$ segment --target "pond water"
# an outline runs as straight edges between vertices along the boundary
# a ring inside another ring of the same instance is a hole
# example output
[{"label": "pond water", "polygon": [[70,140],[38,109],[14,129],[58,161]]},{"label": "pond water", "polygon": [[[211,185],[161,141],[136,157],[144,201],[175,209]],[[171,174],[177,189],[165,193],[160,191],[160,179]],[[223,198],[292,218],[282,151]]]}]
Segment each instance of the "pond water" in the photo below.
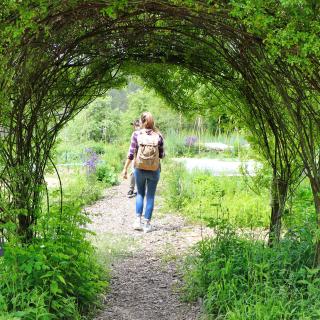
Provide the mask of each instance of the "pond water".
[{"label": "pond water", "polygon": [[254,160],[243,161],[232,159],[220,159],[198,158],[174,158],[173,160],[180,163],[183,163],[188,171],[190,172],[194,170],[202,170],[209,171],[212,175],[217,176],[239,176],[241,175],[240,171],[240,167],[245,167],[249,175],[255,175],[255,170],[261,167],[260,163]]}]

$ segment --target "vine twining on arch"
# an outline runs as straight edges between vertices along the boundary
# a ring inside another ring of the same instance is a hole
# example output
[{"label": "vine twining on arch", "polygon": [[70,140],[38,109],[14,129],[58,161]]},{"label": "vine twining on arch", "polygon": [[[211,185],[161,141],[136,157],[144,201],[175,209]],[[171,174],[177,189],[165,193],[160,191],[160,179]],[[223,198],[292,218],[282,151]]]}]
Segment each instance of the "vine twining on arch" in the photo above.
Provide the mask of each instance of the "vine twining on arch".
[{"label": "vine twining on arch", "polygon": [[[320,215],[320,175],[317,143],[320,137],[318,102],[319,88],[319,74],[318,52],[309,48],[317,32],[312,23],[313,17],[318,15],[319,6],[315,5],[302,12],[300,6],[281,4],[270,6],[268,1],[198,1],[45,1],[24,1],[18,4],[8,0],[0,10],[0,55],[0,95],[1,107],[0,124],[6,134],[1,135],[0,154],[2,173],[0,177],[3,221],[11,221],[17,225],[17,232],[26,243],[35,236],[32,228],[38,217],[43,195],[44,171],[50,159],[50,154],[58,133],[69,120],[97,97],[121,83],[126,75],[134,73],[146,79],[157,90],[175,80],[170,76],[173,68],[184,75],[180,82],[195,76],[199,81],[188,83],[204,83],[234,101],[235,113],[257,139],[274,172],[274,178],[282,185],[280,203],[271,220],[271,232],[275,234],[274,239],[279,236],[282,206],[289,188],[304,171],[311,183],[316,209]],[[173,101],[175,92],[162,90]],[[301,38],[292,36],[304,31],[308,36]],[[298,162],[297,166],[293,168],[292,162]]]}]

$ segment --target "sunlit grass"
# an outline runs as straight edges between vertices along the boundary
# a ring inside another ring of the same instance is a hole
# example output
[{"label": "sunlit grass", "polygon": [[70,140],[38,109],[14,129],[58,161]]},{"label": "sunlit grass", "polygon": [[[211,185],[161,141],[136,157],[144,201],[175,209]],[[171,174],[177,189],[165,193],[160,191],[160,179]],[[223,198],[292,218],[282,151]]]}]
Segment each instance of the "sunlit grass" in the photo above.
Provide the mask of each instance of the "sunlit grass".
[{"label": "sunlit grass", "polygon": [[176,164],[168,164],[164,171],[164,183],[163,192],[166,210],[177,211],[193,221],[205,221],[209,219],[222,217],[226,218],[231,222],[240,227],[268,227],[270,209],[269,206],[269,195],[267,190],[258,194],[252,191],[246,184],[245,179],[241,176],[232,177],[220,176],[216,177],[200,171],[187,172],[183,167]]}]

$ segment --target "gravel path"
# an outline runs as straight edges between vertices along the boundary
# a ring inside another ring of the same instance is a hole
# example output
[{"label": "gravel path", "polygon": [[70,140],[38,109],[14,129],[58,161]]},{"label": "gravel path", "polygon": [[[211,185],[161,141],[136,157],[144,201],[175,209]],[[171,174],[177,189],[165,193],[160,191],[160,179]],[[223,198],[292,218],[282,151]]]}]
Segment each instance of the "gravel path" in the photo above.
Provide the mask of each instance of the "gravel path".
[{"label": "gravel path", "polygon": [[[197,320],[201,318],[201,308],[199,304],[187,304],[180,301],[178,289],[181,285],[181,274],[179,270],[183,257],[190,247],[210,232],[197,225],[190,225],[180,216],[168,214],[159,215],[159,207],[155,208],[153,223],[155,230],[147,234],[132,230],[132,225],[134,214],[135,198],[129,199],[125,196],[128,189],[127,180],[120,185],[107,190],[105,197],[87,209],[91,216],[93,221],[89,228],[97,233],[97,241],[103,242],[105,238],[112,239],[118,244],[126,247],[125,253],[118,259],[113,260],[111,268],[111,277],[110,292],[105,299],[105,309],[97,316],[96,320],[108,319],[117,320]],[[156,197],[156,205],[161,201],[160,197]]]}]

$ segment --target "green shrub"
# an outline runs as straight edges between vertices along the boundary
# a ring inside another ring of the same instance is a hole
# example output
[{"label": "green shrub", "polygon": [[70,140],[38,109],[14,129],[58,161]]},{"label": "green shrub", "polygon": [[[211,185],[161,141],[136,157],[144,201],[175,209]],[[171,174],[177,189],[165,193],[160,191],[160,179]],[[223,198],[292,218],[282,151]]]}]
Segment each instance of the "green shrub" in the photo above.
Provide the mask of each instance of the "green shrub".
[{"label": "green shrub", "polygon": [[242,227],[263,227],[268,226],[269,220],[269,196],[267,191],[263,192],[259,195],[250,189],[242,177],[212,176],[210,173],[202,171],[187,172],[183,166],[169,164],[164,169],[164,199],[166,208],[172,211],[178,211],[192,220],[199,221],[204,221],[216,217],[228,217],[232,223]]},{"label": "green shrub", "polygon": [[86,215],[78,205],[66,204],[61,213],[59,208],[53,207],[48,215],[39,221],[37,228],[38,237],[34,239],[27,247],[12,241],[5,246],[5,254],[1,262],[0,281],[0,314],[23,319],[78,319],[94,310],[99,305],[99,297],[104,290],[107,284],[105,276],[105,270],[98,264],[93,246],[86,238],[87,232],[82,226],[89,221]]},{"label": "green shrub", "polygon": [[318,319],[320,314],[320,302],[318,298],[320,291],[320,270],[311,268],[313,257],[312,235],[308,232],[302,233],[288,234],[279,245],[272,248],[266,246],[263,242],[246,239],[236,234],[236,230],[225,222],[215,224],[216,237],[201,241],[196,247],[194,256],[190,257],[186,266],[185,278],[186,282],[185,295],[186,300],[194,300],[201,296],[204,300],[204,307],[213,320],[217,318],[232,320],[239,319]]},{"label": "green shrub", "polygon": [[109,167],[113,168],[113,169],[115,173],[119,173],[122,171],[127,154],[130,145],[130,141],[129,139],[126,143],[122,144],[110,144],[106,146],[106,151],[103,157],[102,156],[102,160],[106,162]]},{"label": "green shrub", "polygon": [[[99,199],[102,195],[104,188],[104,184],[97,180],[95,174],[89,175],[84,174],[84,172],[79,171],[69,176],[66,182],[63,186],[63,196],[65,203],[70,202],[75,202],[81,206],[88,205],[94,202]],[[52,198],[51,202],[58,204],[60,200],[60,190],[56,189],[52,191]]]},{"label": "green shrub", "polygon": [[102,158],[102,161],[98,165],[96,169],[96,174],[97,180],[103,182],[107,186],[112,186],[118,184],[118,178],[119,174],[123,168],[127,150],[130,144],[130,141],[127,142],[129,143],[121,145],[111,144],[107,145],[105,149],[105,153]]},{"label": "green shrub", "polygon": [[118,182],[118,175],[115,171],[115,169],[107,164],[99,164],[96,169],[96,173],[97,180],[102,182],[107,186],[112,186],[117,184]]},{"label": "green shrub", "polygon": [[96,154],[100,155],[103,155],[105,152],[105,145],[102,143],[95,143],[86,148],[91,148]]},{"label": "green shrub", "polygon": [[13,239],[5,245],[5,255],[0,261],[0,319],[44,319],[83,319],[83,316],[89,315],[100,305],[100,297],[107,285],[106,271],[98,262],[97,255],[93,246],[88,240],[88,232],[85,228],[86,224],[90,221],[83,207],[101,197],[105,185],[98,181],[95,177],[87,176],[83,170],[78,170],[68,175],[62,174],[63,182],[63,206],[61,211],[60,202],[60,189],[50,190],[49,204],[51,208],[46,212],[47,206],[45,205],[35,227],[36,238],[27,246]]},{"label": "green shrub", "polygon": [[288,202],[287,209],[283,218],[284,223],[286,227],[291,229],[300,228],[305,228],[308,224],[308,226],[317,224],[316,221],[317,219],[314,204],[312,192],[309,182],[306,178],[295,191],[294,195],[290,198]]}]

